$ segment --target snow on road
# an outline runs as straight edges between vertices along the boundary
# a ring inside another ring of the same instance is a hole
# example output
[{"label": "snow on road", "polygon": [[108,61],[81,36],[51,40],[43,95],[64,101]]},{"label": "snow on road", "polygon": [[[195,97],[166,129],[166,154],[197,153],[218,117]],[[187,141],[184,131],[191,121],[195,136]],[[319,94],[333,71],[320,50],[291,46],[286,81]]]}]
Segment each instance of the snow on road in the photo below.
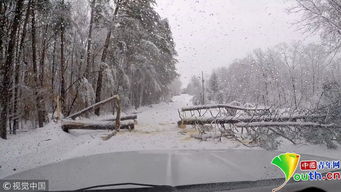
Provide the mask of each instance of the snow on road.
[{"label": "snow on road", "polygon": [[130,132],[126,131],[122,131],[107,141],[102,141],[101,136],[110,133],[107,131],[81,130],[70,130],[70,133],[66,133],[61,130],[60,124],[54,123],[50,123],[45,127],[32,130],[28,132],[22,132],[14,136],[10,134],[8,140],[0,140],[0,178],[25,170],[50,163],[57,162],[65,159],[95,154],[122,151],[154,150],[175,149],[214,149],[235,148],[241,145],[231,141],[217,142],[202,142],[192,139],[187,135],[180,134],[176,123],[179,119],[177,110],[182,107],[190,104],[191,95],[182,95],[173,97],[173,102],[157,104],[140,108],[137,110],[138,122],[134,131]]},{"label": "snow on road", "polygon": [[[130,132],[124,130],[119,133],[107,141],[102,141],[101,136],[110,133],[106,131],[82,130],[70,130],[70,134],[62,131],[59,123],[50,123],[46,127],[32,130],[28,132],[22,132],[14,136],[10,134],[8,140],[0,140],[0,178],[22,171],[47,164],[60,161],[71,158],[95,154],[122,151],[157,150],[201,149],[225,149],[232,148],[245,149],[244,146],[234,141],[224,139],[220,142],[211,141],[203,142],[190,138],[189,134],[180,134],[179,130],[176,123],[179,119],[177,110],[182,107],[190,105],[191,96],[184,94],[173,98],[173,102],[157,104],[140,108],[137,110],[138,122],[134,131]],[[327,150],[325,146],[314,146],[308,145],[294,146],[290,144],[284,144],[280,150],[286,152],[293,152],[327,156],[334,158],[341,159],[340,149],[336,150]]]}]

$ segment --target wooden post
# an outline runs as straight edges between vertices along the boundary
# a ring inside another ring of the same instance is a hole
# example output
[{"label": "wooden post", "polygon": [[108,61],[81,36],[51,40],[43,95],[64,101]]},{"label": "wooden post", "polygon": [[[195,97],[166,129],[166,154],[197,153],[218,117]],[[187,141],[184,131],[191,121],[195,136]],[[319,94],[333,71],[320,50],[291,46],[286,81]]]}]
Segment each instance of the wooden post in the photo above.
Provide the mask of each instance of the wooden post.
[{"label": "wooden post", "polygon": [[56,106],[57,104],[56,110],[57,116],[57,120],[60,120],[61,118],[61,109],[60,102],[60,98],[58,95],[56,98]]},{"label": "wooden post", "polygon": [[202,72],[202,105],[206,104],[205,103],[205,92],[204,83],[204,79],[203,70]]},{"label": "wooden post", "polygon": [[120,98],[118,95],[114,100],[114,105],[116,109],[116,117],[115,128],[118,132],[120,128],[120,123],[121,109],[120,102]]}]

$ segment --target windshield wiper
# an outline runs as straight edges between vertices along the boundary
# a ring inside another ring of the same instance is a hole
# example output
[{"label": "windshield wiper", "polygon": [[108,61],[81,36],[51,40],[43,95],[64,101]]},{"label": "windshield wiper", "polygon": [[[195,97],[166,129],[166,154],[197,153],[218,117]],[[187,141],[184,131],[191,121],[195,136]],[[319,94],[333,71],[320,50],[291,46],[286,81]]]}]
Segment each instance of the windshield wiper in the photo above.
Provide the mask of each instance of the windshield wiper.
[{"label": "windshield wiper", "polygon": [[75,190],[75,192],[85,191],[93,189],[109,187],[113,187],[122,186],[132,185],[142,187],[151,188],[156,191],[170,191],[168,192],[176,191],[176,188],[171,186],[165,185],[156,185],[152,184],[134,183],[117,183],[115,184],[107,184],[92,186]]}]

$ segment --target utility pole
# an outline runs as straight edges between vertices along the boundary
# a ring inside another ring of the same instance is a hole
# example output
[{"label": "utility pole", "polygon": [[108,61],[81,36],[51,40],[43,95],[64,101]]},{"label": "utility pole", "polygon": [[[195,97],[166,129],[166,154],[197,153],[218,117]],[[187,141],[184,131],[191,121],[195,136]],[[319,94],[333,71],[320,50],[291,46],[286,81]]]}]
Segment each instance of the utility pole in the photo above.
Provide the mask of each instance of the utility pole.
[{"label": "utility pole", "polygon": [[205,92],[204,83],[204,79],[203,70],[202,72],[202,105],[206,104],[205,103]]}]

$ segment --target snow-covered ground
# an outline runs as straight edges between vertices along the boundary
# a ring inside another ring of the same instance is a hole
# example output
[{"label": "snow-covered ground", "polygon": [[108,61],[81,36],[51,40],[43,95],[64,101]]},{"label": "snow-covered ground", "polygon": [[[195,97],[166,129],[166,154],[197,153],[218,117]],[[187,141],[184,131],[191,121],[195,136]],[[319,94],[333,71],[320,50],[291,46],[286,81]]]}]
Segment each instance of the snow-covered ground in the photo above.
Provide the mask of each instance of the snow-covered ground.
[{"label": "snow-covered ground", "polygon": [[[138,122],[133,132],[122,131],[107,141],[103,141],[101,136],[108,134],[108,131],[78,130],[70,130],[70,134],[62,131],[59,123],[50,123],[46,127],[37,129],[27,132],[22,132],[14,136],[10,134],[8,140],[0,140],[0,178],[22,171],[43,165],[64,160],[70,158],[95,154],[122,151],[157,150],[201,149],[228,149],[233,148],[244,149],[246,147],[237,142],[225,139],[220,142],[209,141],[205,142],[196,140],[190,137],[190,133],[185,134],[178,128],[176,123],[179,119],[177,110],[182,107],[190,105],[191,96],[184,94],[173,98],[173,102],[157,104],[150,106],[140,108],[137,110]],[[301,145],[295,146],[288,143],[281,146],[279,151],[303,153],[330,157],[336,159],[341,159],[341,149],[333,150],[329,150],[324,146]]]}]

